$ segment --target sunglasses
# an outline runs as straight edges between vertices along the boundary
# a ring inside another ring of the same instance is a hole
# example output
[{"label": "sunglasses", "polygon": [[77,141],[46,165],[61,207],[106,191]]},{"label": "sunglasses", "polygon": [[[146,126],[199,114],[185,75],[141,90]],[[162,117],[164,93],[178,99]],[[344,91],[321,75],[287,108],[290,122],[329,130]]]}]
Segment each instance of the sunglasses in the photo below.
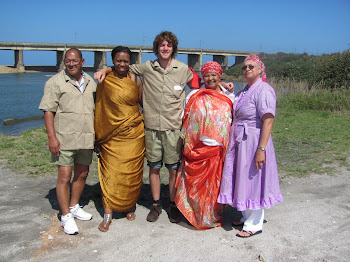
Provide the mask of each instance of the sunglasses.
[{"label": "sunglasses", "polygon": [[255,66],[253,65],[247,65],[249,66],[246,65],[244,66],[242,66],[242,70],[246,70],[247,68],[247,67],[251,70],[253,70]]}]

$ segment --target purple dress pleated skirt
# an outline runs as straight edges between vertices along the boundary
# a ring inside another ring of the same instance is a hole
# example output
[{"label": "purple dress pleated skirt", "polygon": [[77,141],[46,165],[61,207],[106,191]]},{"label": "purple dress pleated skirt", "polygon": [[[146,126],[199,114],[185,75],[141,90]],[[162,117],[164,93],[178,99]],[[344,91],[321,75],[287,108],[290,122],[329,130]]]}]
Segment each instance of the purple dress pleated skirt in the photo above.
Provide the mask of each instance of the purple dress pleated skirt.
[{"label": "purple dress pleated skirt", "polygon": [[280,192],[277,164],[274,148],[271,136],[266,147],[266,163],[258,170],[256,170],[255,163],[255,155],[259,145],[260,135],[263,122],[261,118],[264,114],[269,113],[275,116],[276,108],[276,96],[274,90],[271,86],[259,79],[248,90],[245,95],[241,92],[237,94],[238,98],[234,105],[234,121],[230,133],[230,140],[226,155],[219,197],[218,202],[224,204],[232,204],[239,212],[248,209],[256,210],[262,208],[268,208],[284,200]]}]

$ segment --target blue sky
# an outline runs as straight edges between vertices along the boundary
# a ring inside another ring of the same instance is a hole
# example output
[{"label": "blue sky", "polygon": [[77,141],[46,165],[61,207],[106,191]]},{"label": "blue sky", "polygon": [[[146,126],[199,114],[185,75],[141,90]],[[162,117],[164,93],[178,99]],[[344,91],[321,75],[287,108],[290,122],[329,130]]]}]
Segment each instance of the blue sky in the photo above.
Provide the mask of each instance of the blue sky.
[{"label": "blue sky", "polygon": [[[63,1],[22,0],[14,1],[0,0],[0,41],[11,42],[70,43],[97,44],[128,45],[152,45],[155,36],[162,30],[168,30],[174,32],[179,39],[179,47],[232,50],[253,51],[272,53],[282,52],[289,53],[306,53],[317,55],[328,53],[341,52],[350,48],[350,0],[292,0],[238,1],[234,0],[216,1],[197,1],[185,0],[171,1],[145,0],[121,1],[115,0],[93,1],[87,0]],[[26,51],[24,55],[24,64],[30,65],[41,64],[55,64],[56,58],[55,52],[32,52]],[[10,65],[14,63],[13,51],[6,51],[0,50],[0,65]],[[88,65],[93,65],[93,53],[84,53]],[[186,62],[188,58],[184,55],[179,55],[179,59]],[[144,55],[143,59],[153,59],[153,55]],[[112,64],[108,55],[108,64]],[[209,56],[203,60],[212,60]]]}]

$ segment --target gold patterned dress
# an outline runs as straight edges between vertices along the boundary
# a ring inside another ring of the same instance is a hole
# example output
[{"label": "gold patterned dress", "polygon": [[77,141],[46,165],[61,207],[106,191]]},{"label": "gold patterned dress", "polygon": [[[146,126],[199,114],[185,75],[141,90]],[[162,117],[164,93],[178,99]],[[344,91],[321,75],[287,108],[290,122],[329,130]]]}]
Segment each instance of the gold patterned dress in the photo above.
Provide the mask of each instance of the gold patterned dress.
[{"label": "gold patterned dress", "polygon": [[97,86],[96,96],[95,119],[95,125],[96,141],[100,148],[100,157],[98,163],[98,170],[103,202],[104,207],[115,211],[126,212],[132,209],[135,205],[137,201],[141,190],[143,173],[144,154],[145,150],[143,118],[139,108],[138,99],[138,87],[136,83],[127,77],[119,77],[114,71],[107,75],[105,80]]}]

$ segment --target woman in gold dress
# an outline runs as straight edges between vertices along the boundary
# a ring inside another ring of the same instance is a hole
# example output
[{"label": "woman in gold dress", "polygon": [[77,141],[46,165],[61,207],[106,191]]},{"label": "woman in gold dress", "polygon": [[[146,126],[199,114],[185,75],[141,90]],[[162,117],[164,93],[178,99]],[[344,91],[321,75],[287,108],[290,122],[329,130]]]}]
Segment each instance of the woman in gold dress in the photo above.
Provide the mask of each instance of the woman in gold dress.
[{"label": "woman in gold dress", "polygon": [[106,77],[104,81],[97,86],[96,97],[95,122],[96,146],[100,153],[98,164],[98,170],[104,209],[104,219],[98,227],[100,231],[104,232],[108,231],[112,218],[112,211],[125,212],[127,220],[134,220],[136,216],[134,212],[135,205],[138,199],[141,190],[143,173],[144,151],[145,153],[144,138],[144,129],[143,118],[138,104],[141,104],[142,88],[142,83],[139,77],[133,74],[129,71],[129,67],[131,54],[129,48],[118,46],[112,50],[113,70]]}]

